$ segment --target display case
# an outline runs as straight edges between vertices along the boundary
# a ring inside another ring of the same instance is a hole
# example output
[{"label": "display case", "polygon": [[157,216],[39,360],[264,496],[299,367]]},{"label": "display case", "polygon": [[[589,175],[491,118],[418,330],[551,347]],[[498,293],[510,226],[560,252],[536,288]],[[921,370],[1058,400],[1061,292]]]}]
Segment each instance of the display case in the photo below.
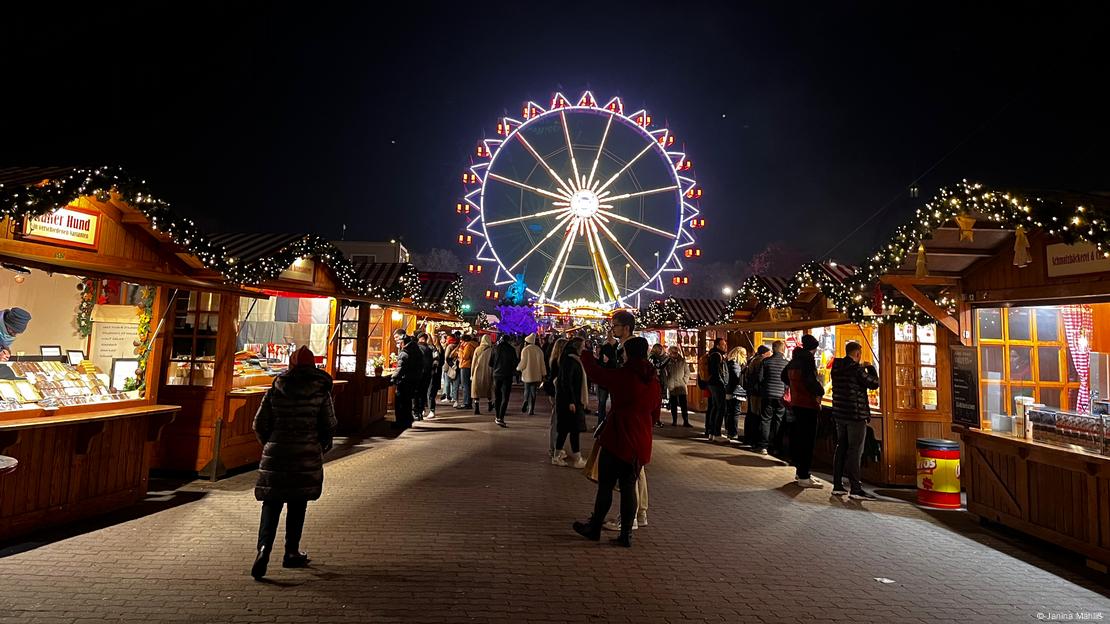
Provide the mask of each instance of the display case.
[{"label": "display case", "polygon": [[1029,409],[1026,414],[1030,421],[1032,441],[1055,445],[1073,450],[1078,450],[1106,455],[1110,453],[1110,442],[1108,438],[1110,419],[1106,414],[1086,414],[1042,408]]},{"label": "display case", "polygon": [[89,361],[75,366],[56,361],[37,362],[0,362],[0,411],[10,411],[32,408],[51,409],[66,406],[96,404],[127,400],[131,398],[127,393],[109,386],[108,376]]}]

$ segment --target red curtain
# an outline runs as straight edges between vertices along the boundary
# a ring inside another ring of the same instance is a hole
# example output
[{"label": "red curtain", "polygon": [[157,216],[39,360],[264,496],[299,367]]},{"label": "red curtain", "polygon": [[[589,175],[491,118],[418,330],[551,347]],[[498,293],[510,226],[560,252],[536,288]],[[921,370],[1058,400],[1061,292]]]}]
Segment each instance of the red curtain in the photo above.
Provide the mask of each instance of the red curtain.
[{"label": "red curtain", "polygon": [[1080,380],[1078,396],[1074,409],[1078,412],[1084,412],[1090,410],[1090,347],[1093,337],[1093,309],[1088,305],[1070,305],[1061,307],[1069,355],[1073,365],[1077,372]]}]

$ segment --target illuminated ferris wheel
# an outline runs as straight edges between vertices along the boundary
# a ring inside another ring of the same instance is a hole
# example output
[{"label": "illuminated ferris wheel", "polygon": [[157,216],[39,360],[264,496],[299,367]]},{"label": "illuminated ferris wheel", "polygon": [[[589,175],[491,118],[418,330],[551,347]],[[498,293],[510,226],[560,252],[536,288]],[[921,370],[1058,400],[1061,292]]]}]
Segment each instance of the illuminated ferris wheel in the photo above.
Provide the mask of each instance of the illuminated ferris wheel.
[{"label": "illuminated ferris wheel", "polygon": [[[701,256],[691,231],[705,225],[697,205],[703,191],[692,176],[692,164],[684,152],[675,149],[675,136],[665,128],[652,130],[652,117],[643,109],[627,115],[619,97],[601,107],[588,91],[574,103],[556,93],[546,109],[533,101],[523,105],[522,120],[506,117],[497,124],[497,138],[484,140],[477,148],[478,161],[462,176],[467,191],[455,211],[471,217],[458,242],[478,245],[477,261],[495,263],[494,285],[501,286],[514,283],[541,302],[563,305],[587,302],[605,307],[639,307],[642,293],[662,294],[665,282],[679,285],[688,282],[681,259]],[[482,264],[472,264],[471,273],[483,272]]]}]

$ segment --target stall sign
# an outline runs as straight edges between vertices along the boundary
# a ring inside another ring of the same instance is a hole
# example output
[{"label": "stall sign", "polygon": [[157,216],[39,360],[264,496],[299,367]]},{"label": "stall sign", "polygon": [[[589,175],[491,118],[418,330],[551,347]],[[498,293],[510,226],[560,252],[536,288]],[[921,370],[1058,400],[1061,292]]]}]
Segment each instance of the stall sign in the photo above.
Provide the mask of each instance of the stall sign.
[{"label": "stall sign", "polygon": [[25,217],[22,234],[24,238],[96,251],[98,247],[99,228],[101,215],[97,212],[72,206],[68,206],[36,217]]},{"label": "stall sign", "polygon": [[952,419],[954,423],[970,427],[978,428],[980,424],[978,364],[976,348],[959,345],[951,345],[951,376],[953,403]]},{"label": "stall sign", "polygon": [[297,260],[287,269],[279,275],[279,279],[301,282],[312,283],[314,279],[314,261],[307,258]]},{"label": "stall sign", "polygon": [[1087,244],[1053,244],[1046,247],[1047,276],[1054,277],[1097,273],[1110,271],[1110,258],[1105,257],[1096,246]]}]

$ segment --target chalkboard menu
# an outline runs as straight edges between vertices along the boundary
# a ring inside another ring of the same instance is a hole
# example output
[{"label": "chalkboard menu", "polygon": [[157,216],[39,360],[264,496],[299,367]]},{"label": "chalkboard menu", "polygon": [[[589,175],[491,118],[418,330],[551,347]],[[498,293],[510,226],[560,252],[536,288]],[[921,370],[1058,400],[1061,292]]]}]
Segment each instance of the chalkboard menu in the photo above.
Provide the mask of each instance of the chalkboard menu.
[{"label": "chalkboard menu", "polygon": [[951,366],[953,409],[953,423],[976,428],[981,427],[981,420],[979,406],[979,389],[977,353],[975,348],[959,345],[950,346],[951,352]]}]

